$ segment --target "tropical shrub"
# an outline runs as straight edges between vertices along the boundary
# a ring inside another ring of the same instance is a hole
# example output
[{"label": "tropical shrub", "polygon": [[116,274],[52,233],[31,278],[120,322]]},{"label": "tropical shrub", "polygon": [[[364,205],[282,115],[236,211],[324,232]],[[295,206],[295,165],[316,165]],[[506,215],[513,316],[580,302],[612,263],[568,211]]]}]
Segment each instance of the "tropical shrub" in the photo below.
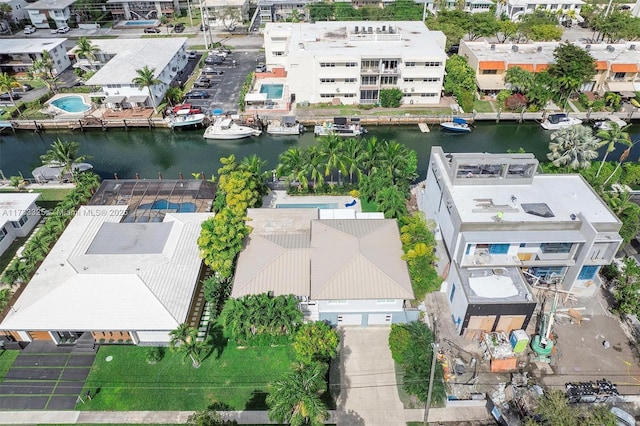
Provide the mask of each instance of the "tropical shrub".
[{"label": "tropical shrub", "polygon": [[321,321],[306,323],[300,326],[295,335],[293,343],[293,348],[297,359],[304,364],[309,364],[320,361],[324,362],[328,361],[336,355],[339,342],[339,336],[335,329],[326,323]]},{"label": "tropical shrub", "polygon": [[164,355],[164,348],[156,347],[150,347],[146,349],[145,354],[145,360],[150,364],[154,364],[161,361],[163,359]]},{"label": "tropical shrub", "polygon": [[390,108],[396,108],[400,107],[403,94],[401,90],[397,88],[391,89],[382,89],[379,94],[380,104],[381,107]]},{"label": "tropical shrub", "polygon": [[507,110],[514,111],[520,111],[522,108],[527,106],[528,102],[525,96],[519,93],[517,93],[512,95],[505,100],[505,106]]},{"label": "tropical shrub", "polygon": [[427,224],[424,214],[418,211],[411,216],[404,216],[400,218],[399,223],[404,254],[403,258],[407,263],[415,297],[417,301],[422,301],[427,293],[439,289],[442,279],[439,277],[434,265],[436,258],[434,250],[435,244],[435,240],[432,233]]},{"label": "tropical shrub", "polygon": [[215,274],[203,282],[203,291],[205,300],[210,303],[211,311],[211,320],[213,320],[219,315],[223,308],[225,303],[231,293],[232,283],[228,280],[224,280],[219,274]]},{"label": "tropical shrub", "polygon": [[404,363],[404,356],[407,352],[411,344],[412,346],[412,337],[410,331],[402,325],[392,324],[389,339],[389,347],[394,361],[400,365]]}]

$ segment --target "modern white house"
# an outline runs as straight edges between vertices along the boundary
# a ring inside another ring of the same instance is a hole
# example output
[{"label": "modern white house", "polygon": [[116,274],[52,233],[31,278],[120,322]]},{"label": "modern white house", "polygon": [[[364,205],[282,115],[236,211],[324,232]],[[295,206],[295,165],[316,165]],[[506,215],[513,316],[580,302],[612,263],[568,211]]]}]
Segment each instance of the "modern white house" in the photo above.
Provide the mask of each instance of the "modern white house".
[{"label": "modern white house", "polygon": [[179,0],[155,0],[151,1],[129,0],[107,0],[107,7],[111,12],[114,19],[129,20],[156,20],[164,16],[173,17],[175,12],[180,10]]},{"label": "modern white house", "polygon": [[374,104],[379,102],[380,90],[400,88],[404,95],[402,103],[407,104],[438,104],[441,96],[446,58],[444,33],[437,31],[429,31],[422,22],[393,21],[388,23],[367,21],[347,22],[331,22],[312,23],[267,23],[264,33],[266,64],[269,69],[282,68],[286,69],[288,90],[295,102],[351,104]]},{"label": "modern white house", "polygon": [[35,204],[40,195],[39,193],[0,193],[0,257],[17,237],[26,237],[36,225],[41,217],[40,211],[37,205]]},{"label": "modern white house", "polygon": [[202,265],[197,243],[202,222],[214,215],[207,211],[212,201],[208,183],[200,180],[105,180],[90,203],[100,203],[81,207],[0,324],[0,334],[15,341],[29,342],[39,340],[52,341],[59,344],[84,338],[100,343],[148,345],[167,345],[170,332],[182,323],[191,323],[195,312],[203,310],[196,298]]},{"label": "modern white house", "polygon": [[[539,42],[515,44],[511,43],[490,43],[486,41],[471,41],[461,40],[459,54],[467,59],[470,67],[474,69],[476,76],[476,82],[479,90],[485,92],[493,92],[508,88],[505,79],[507,70],[513,67],[518,67],[536,73],[547,69],[555,60],[553,55],[560,42]],[[611,44],[601,43],[586,43],[577,41],[572,44],[588,51],[595,61],[596,72],[591,81],[585,82],[580,90],[584,92],[595,92],[602,94],[609,91],[619,93],[626,97],[633,97],[635,92],[640,90],[640,82],[637,81],[640,70],[640,44],[635,42],[628,42]]]},{"label": "modern white house", "polygon": [[53,72],[55,76],[71,66],[71,62],[67,55],[67,49],[63,46],[68,39],[60,38],[14,38],[12,39],[0,39],[0,72],[6,72],[10,74],[27,72],[33,68],[33,62],[42,58],[42,51],[48,52],[53,61]]},{"label": "modern white house", "polygon": [[417,319],[417,309],[405,308],[414,296],[406,263],[402,258],[403,254],[397,222],[380,216],[354,213],[349,219],[322,219],[324,210],[309,208],[248,209],[252,230],[238,259],[231,297],[236,298],[251,294],[296,295],[306,319],[326,321],[334,325],[387,325],[393,323],[402,323]]},{"label": "modern white house", "polygon": [[458,330],[507,331],[526,327],[535,306],[530,286],[551,286],[572,293],[577,297],[592,296],[602,284],[598,273],[602,266],[610,264],[622,242],[619,232],[622,223],[579,174],[537,174],[538,162],[532,154],[445,154],[441,147],[432,147],[426,180],[418,188],[417,198],[419,209],[437,225],[436,239],[441,240],[450,264],[448,271],[441,271],[445,279],[442,289],[447,294]]},{"label": "modern white house", "polygon": [[[39,0],[34,3],[28,4],[25,8],[28,12],[29,18],[33,26],[40,29],[53,28],[60,28],[66,26],[71,16],[71,8],[75,0]],[[49,20],[54,22],[53,26],[50,25]]]},{"label": "modern white house", "polygon": [[[91,86],[96,86],[101,89],[91,96],[102,96],[106,104],[134,106],[148,106],[159,105],[171,83],[185,67],[188,61],[186,51],[186,38],[179,37],[175,38],[107,39],[91,39],[92,44],[100,49],[93,64],[98,70],[85,84]],[[132,82],[139,74],[135,71],[146,66],[155,71],[154,76],[161,82],[151,87],[153,102],[149,97],[149,92],[146,87],[141,89]],[[78,59],[75,67],[90,67],[87,59]]]},{"label": "modern white house", "polygon": [[572,19],[581,20],[580,14],[581,8],[586,3],[581,0],[507,0],[506,5],[498,4],[497,13],[506,15],[513,21],[519,21],[524,14],[530,14],[537,10],[545,10],[557,14],[560,19]]}]

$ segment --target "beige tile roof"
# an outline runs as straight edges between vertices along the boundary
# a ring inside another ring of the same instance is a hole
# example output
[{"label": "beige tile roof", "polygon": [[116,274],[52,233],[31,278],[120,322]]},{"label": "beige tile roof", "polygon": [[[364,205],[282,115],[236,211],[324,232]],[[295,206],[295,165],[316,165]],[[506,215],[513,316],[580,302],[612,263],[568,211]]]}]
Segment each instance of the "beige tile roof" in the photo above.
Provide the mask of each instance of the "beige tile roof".
[{"label": "beige tile roof", "polygon": [[315,300],[376,299],[410,299],[414,297],[406,263],[401,257],[402,251],[398,227],[395,220],[367,219],[358,220],[321,220],[312,222],[312,234],[313,259],[311,263],[311,298]]}]

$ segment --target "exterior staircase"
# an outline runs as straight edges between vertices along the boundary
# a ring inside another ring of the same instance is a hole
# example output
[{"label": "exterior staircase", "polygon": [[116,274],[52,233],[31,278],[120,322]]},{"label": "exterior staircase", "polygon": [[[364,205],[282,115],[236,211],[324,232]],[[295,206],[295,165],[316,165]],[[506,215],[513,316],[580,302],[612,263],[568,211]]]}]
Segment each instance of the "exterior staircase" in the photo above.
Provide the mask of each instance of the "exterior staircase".
[{"label": "exterior staircase", "polygon": [[77,353],[91,353],[95,354],[97,350],[97,346],[93,337],[90,332],[85,332],[76,342],[72,352]]}]

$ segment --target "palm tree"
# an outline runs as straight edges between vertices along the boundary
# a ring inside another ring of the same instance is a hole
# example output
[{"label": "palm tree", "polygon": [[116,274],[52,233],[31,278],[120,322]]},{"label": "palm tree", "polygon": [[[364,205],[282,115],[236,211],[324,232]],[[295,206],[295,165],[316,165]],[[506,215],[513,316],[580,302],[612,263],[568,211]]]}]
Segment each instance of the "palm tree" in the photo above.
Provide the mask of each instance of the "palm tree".
[{"label": "palm tree", "polygon": [[347,169],[342,152],[342,141],[340,137],[333,135],[323,137],[320,139],[319,150],[325,161],[325,170],[324,172],[325,176],[331,175],[331,183],[334,183],[333,173],[336,169],[341,171],[345,176],[347,173]]},{"label": "palm tree", "polygon": [[636,141],[633,142],[629,139],[625,140],[621,140],[620,143],[628,147],[621,153],[615,169],[603,183],[602,185],[604,188],[609,181],[617,172],[623,163],[623,162],[627,160],[631,152],[632,147],[638,142]]},{"label": "palm tree", "polygon": [[96,60],[97,56],[96,54],[100,51],[99,47],[92,44],[92,42],[85,37],[81,37],[77,43],[76,51],[78,56],[85,57],[88,61],[90,65],[91,69],[95,70],[95,67],[93,63]]},{"label": "palm tree", "polygon": [[306,166],[306,162],[301,151],[297,148],[290,148],[279,156],[280,162],[276,168],[276,172],[279,177],[285,176],[288,184],[294,181],[298,181],[300,188],[306,188],[308,184],[308,181],[305,168]]},{"label": "palm tree", "polygon": [[[13,88],[22,86],[18,82],[15,77],[5,72],[0,74],[0,92],[7,92],[10,98],[11,103],[15,106],[15,103],[12,92]],[[19,108],[18,111],[21,115]]]},{"label": "palm tree", "polygon": [[45,154],[40,156],[40,158],[43,164],[59,164],[63,166],[59,177],[60,181],[64,180],[68,175],[72,181],[74,180],[73,173],[73,164],[82,162],[86,160],[88,156],[78,156],[79,145],[77,142],[69,141],[63,141],[58,138],[52,144],[50,148]]},{"label": "palm tree", "polygon": [[170,331],[170,342],[169,342],[171,350],[178,352],[182,352],[184,355],[192,360],[192,364],[194,368],[199,368],[202,359],[202,355],[209,345],[204,341],[198,341],[197,336],[197,328],[189,327],[187,323],[182,323],[174,330]]},{"label": "palm tree", "polygon": [[245,167],[245,169],[257,176],[261,176],[268,161],[262,159],[255,154],[253,154],[248,157],[244,157],[240,164]]},{"label": "palm tree", "polygon": [[598,157],[597,150],[599,141],[594,136],[591,129],[585,126],[580,125],[576,125],[557,130],[550,135],[551,141],[549,145],[549,152],[546,157],[557,167],[565,166],[574,170],[580,168],[589,168],[592,160]]},{"label": "palm tree", "polygon": [[155,68],[149,69],[146,65],[141,69],[136,69],[137,76],[131,81],[137,85],[140,90],[144,89],[146,87],[151,98],[152,103],[154,111],[154,114],[157,114],[157,109],[154,97],[152,91],[152,87],[162,82],[155,77]]},{"label": "palm tree", "polygon": [[273,383],[266,399],[269,409],[269,418],[274,421],[294,425],[301,425],[322,426],[329,417],[327,408],[321,399],[321,394],[326,390],[325,373],[326,367],[321,363],[305,366],[300,366],[295,370],[285,374],[283,378]]},{"label": "palm tree", "polygon": [[55,65],[51,56],[47,51],[43,51],[40,59],[33,60],[32,69],[27,72],[27,75],[32,78],[41,80],[50,90],[55,92],[56,86],[55,81],[56,83],[57,77],[53,73],[54,67]]},{"label": "palm tree", "polygon": [[601,130],[597,132],[596,136],[602,140],[599,146],[607,146],[604,156],[595,177],[598,177],[606,160],[608,155],[615,150],[616,144],[621,143],[630,139],[629,133],[625,131],[630,125],[622,127],[617,123],[613,121],[609,123],[611,129],[605,130]]},{"label": "palm tree", "polygon": [[169,87],[166,92],[165,95],[165,100],[170,104],[168,105],[174,106],[178,104],[181,100],[183,96],[183,94],[182,90],[178,87]]},{"label": "palm tree", "polygon": [[354,138],[348,138],[343,141],[343,145],[344,157],[347,167],[349,176],[349,182],[353,184],[353,179],[354,173],[358,180],[362,177],[362,170],[360,169],[360,165],[362,162],[363,154],[360,141]]},{"label": "palm tree", "polygon": [[22,190],[27,183],[27,181],[21,176],[10,176],[10,185],[15,188],[18,192],[22,191]]}]

